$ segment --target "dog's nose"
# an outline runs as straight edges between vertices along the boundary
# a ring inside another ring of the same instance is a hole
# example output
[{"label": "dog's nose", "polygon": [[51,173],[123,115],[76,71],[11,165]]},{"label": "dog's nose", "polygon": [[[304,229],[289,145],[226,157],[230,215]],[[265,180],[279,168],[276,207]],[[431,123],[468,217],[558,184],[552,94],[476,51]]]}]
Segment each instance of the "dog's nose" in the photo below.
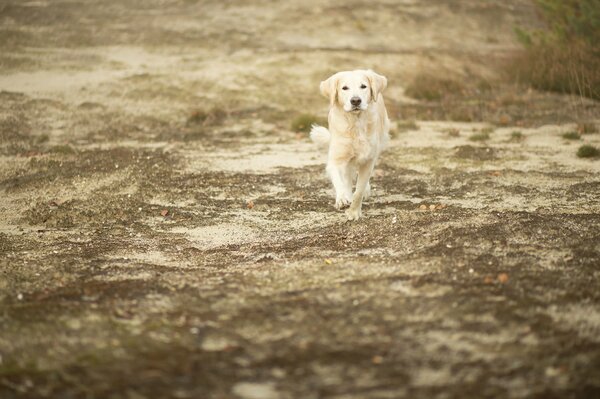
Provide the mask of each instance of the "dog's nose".
[{"label": "dog's nose", "polygon": [[351,105],[356,106],[360,105],[361,103],[361,98],[357,97],[352,97],[350,100]]}]

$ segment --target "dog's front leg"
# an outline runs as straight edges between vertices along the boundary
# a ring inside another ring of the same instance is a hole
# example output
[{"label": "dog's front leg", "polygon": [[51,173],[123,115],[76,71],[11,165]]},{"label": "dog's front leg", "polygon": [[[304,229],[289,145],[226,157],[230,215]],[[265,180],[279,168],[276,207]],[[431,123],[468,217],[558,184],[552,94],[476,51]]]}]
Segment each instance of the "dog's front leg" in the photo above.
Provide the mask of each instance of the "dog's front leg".
[{"label": "dog's front leg", "polygon": [[339,209],[349,205],[352,199],[351,186],[351,182],[348,171],[348,163],[337,164],[331,163],[327,167],[327,171],[331,179],[336,194],[335,207]]},{"label": "dog's front leg", "polygon": [[346,212],[349,220],[358,220],[362,216],[361,211],[363,197],[367,188],[374,166],[374,161],[369,161],[359,166],[356,187],[352,200],[350,207]]}]

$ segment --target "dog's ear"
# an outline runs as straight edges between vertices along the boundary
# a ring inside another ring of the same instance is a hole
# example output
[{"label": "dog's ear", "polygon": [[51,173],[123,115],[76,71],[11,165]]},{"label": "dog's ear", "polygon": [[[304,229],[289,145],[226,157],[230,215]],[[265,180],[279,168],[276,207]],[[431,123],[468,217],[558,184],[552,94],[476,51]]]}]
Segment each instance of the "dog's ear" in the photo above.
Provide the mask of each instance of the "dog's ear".
[{"label": "dog's ear", "polygon": [[337,89],[339,77],[339,74],[335,74],[330,77],[324,81],[320,82],[320,90],[321,94],[330,100],[330,105],[333,106],[336,100],[337,96]]},{"label": "dog's ear", "polygon": [[377,101],[380,93],[384,91],[387,86],[387,78],[383,76],[378,74],[371,70],[367,70],[366,73],[368,79],[370,83],[371,93],[373,101]]}]

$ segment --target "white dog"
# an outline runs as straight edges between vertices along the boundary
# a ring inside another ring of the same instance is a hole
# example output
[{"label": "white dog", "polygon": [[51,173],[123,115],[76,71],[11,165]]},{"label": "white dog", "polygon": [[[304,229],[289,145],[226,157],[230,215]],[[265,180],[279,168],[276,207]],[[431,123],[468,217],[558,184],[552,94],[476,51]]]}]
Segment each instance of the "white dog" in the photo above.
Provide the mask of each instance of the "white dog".
[{"label": "white dog", "polygon": [[[389,140],[389,121],[382,94],[387,85],[387,78],[369,70],[356,70],[337,73],[319,84],[321,93],[331,101],[328,119],[329,129],[321,126],[313,125],[310,135],[314,142],[325,146],[329,144],[327,171],[335,190],[335,205],[337,209],[349,205],[346,214],[350,220],[358,220],[361,216],[362,201],[370,196],[370,186],[369,181],[377,159]],[[353,181],[356,177],[356,188],[352,196]]]}]

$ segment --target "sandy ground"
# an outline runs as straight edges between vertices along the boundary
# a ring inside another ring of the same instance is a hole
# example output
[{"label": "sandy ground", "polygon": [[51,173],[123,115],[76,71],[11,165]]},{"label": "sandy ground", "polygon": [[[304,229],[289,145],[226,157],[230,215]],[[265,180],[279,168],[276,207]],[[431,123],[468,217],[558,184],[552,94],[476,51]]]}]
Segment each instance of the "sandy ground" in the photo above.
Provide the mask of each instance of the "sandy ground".
[{"label": "sandy ground", "polygon": [[[600,144],[600,134],[587,134],[575,142],[562,139],[582,116],[598,124],[598,103],[504,87],[486,95],[498,105],[478,114],[481,104],[467,97],[454,104],[422,103],[403,94],[408,81],[422,70],[461,77],[465,82],[498,80],[495,64],[517,48],[512,29],[517,24],[536,24],[528,1],[445,1],[303,2],[247,1],[238,5],[217,1],[4,1],[0,5],[0,398],[205,398],[209,399],[368,398],[457,398],[480,397],[590,398],[600,396],[600,161],[576,158],[575,151],[581,143]],[[385,94],[394,123],[393,139],[373,178],[374,196],[364,207],[365,218],[352,224],[333,208],[332,192],[324,172],[325,155],[289,126],[292,119],[303,112],[325,117],[327,101],[318,95],[318,82],[337,70],[367,66],[387,76],[391,84]],[[475,112],[470,121],[454,121],[444,115],[458,107]],[[487,130],[490,139],[472,142],[469,136]]]}]

